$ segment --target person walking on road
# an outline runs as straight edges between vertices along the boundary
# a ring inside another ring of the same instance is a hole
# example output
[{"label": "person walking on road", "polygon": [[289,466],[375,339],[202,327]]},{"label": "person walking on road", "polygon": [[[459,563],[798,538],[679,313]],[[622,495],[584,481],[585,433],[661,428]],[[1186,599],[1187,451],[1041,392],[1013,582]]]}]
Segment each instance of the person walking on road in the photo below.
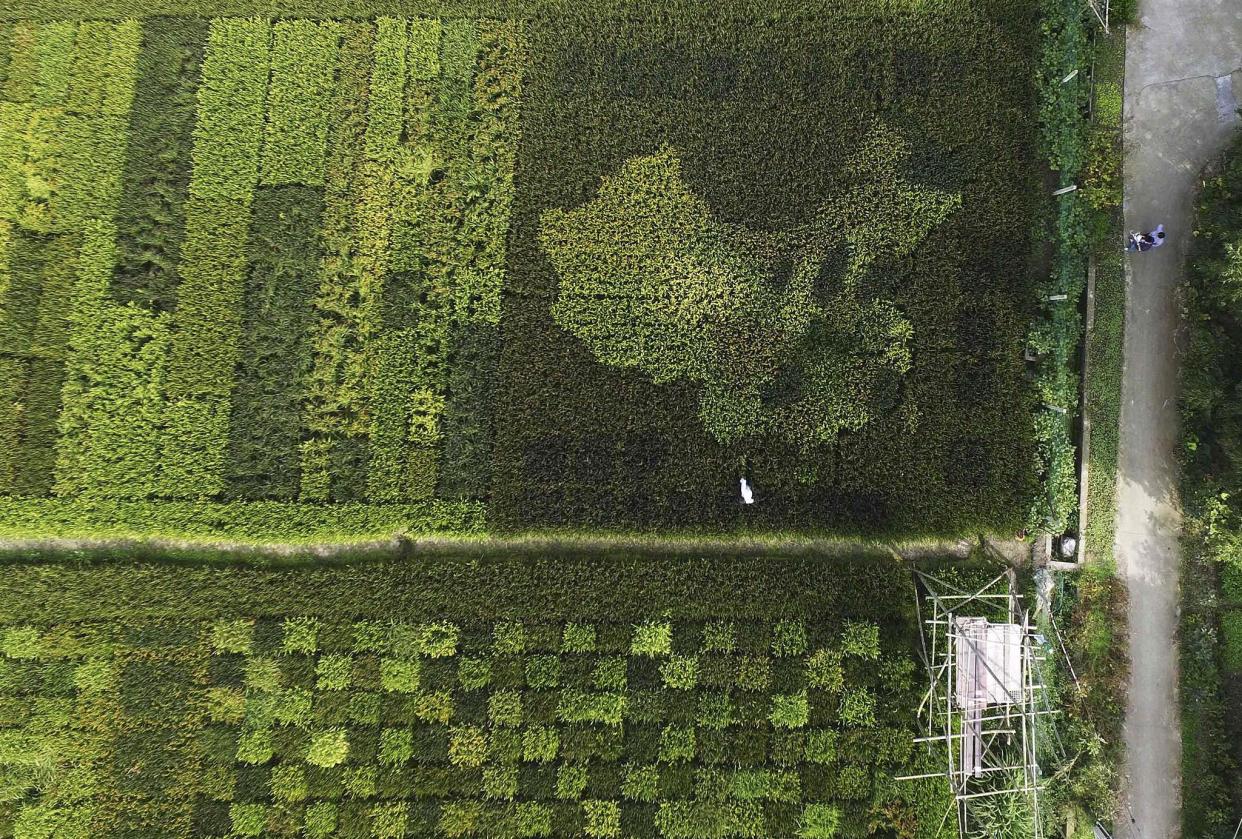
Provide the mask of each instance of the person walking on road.
[{"label": "person walking on road", "polygon": [[1164,224],[1160,224],[1149,233],[1130,232],[1126,248],[1127,252],[1146,252],[1163,245],[1165,238]]}]

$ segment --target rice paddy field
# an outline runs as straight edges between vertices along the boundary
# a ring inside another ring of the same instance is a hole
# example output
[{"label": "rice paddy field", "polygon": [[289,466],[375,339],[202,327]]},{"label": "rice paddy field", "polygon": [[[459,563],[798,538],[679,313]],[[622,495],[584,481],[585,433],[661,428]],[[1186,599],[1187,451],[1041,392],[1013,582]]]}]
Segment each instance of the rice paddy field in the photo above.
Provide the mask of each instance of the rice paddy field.
[{"label": "rice paddy field", "polygon": [[904,783],[893,778],[940,765],[933,752],[913,741],[924,679],[916,669],[918,628],[910,586],[897,584],[891,561],[776,560],[742,556],[711,561],[574,555],[477,557],[442,554],[418,562],[288,570],[99,564],[6,566],[0,589],[0,837],[35,837],[666,837],[671,838],[941,836],[951,801],[944,779]]},{"label": "rice paddy field", "polygon": [[[945,749],[916,741],[926,681],[912,569],[881,544],[1064,530],[1077,499],[1073,432],[1079,315],[1045,301],[1078,296],[1077,205],[1051,205],[1049,165],[1073,181],[1085,90],[1060,81],[1087,64],[1085,12],[1074,3],[984,0],[582,0],[0,0],[0,839],[233,839],[240,837],[675,839],[931,839],[957,833],[945,779],[895,780],[944,770]],[[1081,821],[1073,807],[1109,796],[1102,740],[1072,700],[1065,741],[1038,759],[1072,777],[1034,813],[1021,802],[979,811],[980,838]],[[1002,572],[920,547],[921,566],[966,589]],[[1082,631],[1063,611],[1072,649]]]},{"label": "rice paddy field", "polygon": [[[524,531],[807,532],[915,537],[1019,530],[1038,491],[1033,393],[1021,356],[1036,311],[1038,263],[1033,240],[1042,169],[1037,158],[1035,70],[1039,22],[1034,4],[963,0],[785,0],[775,3],[462,3],[36,2],[0,5],[0,536],[123,537],[325,543],[408,533],[475,534]],[[738,504],[738,477],[747,476],[759,503]]]}]

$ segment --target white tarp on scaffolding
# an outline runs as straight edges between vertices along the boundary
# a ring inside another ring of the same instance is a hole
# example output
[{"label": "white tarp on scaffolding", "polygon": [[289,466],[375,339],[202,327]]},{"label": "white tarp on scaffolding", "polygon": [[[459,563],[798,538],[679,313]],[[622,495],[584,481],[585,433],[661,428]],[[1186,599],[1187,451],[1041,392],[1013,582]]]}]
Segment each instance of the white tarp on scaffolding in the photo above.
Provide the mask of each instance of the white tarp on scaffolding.
[{"label": "white tarp on scaffolding", "polygon": [[1022,662],[1023,626],[1016,624],[993,624],[982,618],[959,617],[955,619],[954,650],[956,679],[955,698],[958,709],[979,709],[990,706],[1019,703],[1023,702],[1023,681]]}]

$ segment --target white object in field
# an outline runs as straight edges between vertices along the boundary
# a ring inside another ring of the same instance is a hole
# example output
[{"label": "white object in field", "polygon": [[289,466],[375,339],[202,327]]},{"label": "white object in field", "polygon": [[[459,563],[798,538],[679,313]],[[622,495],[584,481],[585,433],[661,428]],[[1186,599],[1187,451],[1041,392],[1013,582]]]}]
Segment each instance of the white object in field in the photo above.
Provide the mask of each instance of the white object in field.
[{"label": "white object in field", "polygon": [[749,505],[754,503],[753,493],[746,479],[744,477],[740,479],[740,490],[742,502]]},{"label": "white object in field", "polygon": [[1067,535],[1062,537],[1060,544],[1060,553],[1063,558],[1070,558],[1075,555],[1077,548],[1077,539],[1071,535]]}]

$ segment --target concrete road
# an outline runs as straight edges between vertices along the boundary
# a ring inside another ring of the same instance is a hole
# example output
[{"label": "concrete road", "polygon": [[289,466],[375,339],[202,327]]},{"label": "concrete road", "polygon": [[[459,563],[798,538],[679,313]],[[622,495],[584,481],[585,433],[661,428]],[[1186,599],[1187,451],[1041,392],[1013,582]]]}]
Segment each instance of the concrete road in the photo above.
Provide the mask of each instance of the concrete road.
[{"label": "concrete road", "polygon": [[1169,839],[1180,836],[1181,762],[1177,682],[1178,567],[1180,518],[1176,450],[1178,439],[1177,399],[1179,314],[1175,297],[1190,236],[1199,173],[1221,150],[1238,123],[1236,98],[1242,98],[1242,0],[1140,0],[1140,21],[1128,32],[1125,107],[1125,219],[1129,230],[1147,230],[1163,222],[1168,232],[1167,245],[1150,253],[1129,256],[1119,464],[1116,558],[1129,592],[1131,673],[1124,731],[1126,746],[1122,807],[1116,818],[1117,836],[1133,839]]}]

